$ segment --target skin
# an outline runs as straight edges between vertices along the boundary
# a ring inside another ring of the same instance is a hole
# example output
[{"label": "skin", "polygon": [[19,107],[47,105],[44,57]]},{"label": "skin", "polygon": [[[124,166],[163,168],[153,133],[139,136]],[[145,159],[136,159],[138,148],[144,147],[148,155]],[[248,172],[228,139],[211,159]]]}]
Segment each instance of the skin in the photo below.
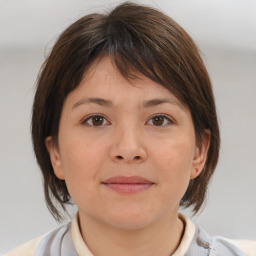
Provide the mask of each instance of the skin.
[{"label": "skin", "polygon": [[[104,57],[91,68],[90,76],[86,76],[78,87],[68,95],[64,103],[59,126],[58,145],[54,145],[52,137],[46,138],[46,143],[57,178],[65,180],[70,194],[78,207],[81,232],[83,238],[87,245],[94,255],[171,255],[177,248],[182,238],[183,224],[178,215],[179,203],[186,190],[190,180],[198,176],[202,170],[206,159],[210,136],[206,130],[202,144],[197,145],[190,111],[180,103],[178,99],[164,87],[141,75],[131,83],[121,76],[108,57]],[[149,187],[138,192],[124,193],[112,189],[102,183],[108,179],[120,175],[125,177],[139,176],[151,182]],[[102,101],[88,102],[88,98],[94,97],[111,101],[112,105],[102,105]],[[143,104],[153,99],[164,99],[170,102],[154,104]],[[92,114],[102,116],[100,119],[90,118]]]}]

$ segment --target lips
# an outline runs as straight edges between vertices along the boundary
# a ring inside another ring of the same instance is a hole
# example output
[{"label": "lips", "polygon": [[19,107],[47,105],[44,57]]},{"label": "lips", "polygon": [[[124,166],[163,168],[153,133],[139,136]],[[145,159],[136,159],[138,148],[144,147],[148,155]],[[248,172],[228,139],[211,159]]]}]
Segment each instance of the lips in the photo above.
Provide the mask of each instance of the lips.
[{"label": "lips", "polygon": [[148,189],[155,184],[153,182],[143,178],[139,176],[132,176],[128,177],[122,176],[114,176],[116,177],[112,177],[102,182],[102,184],[110,189],[120,193],[136,193],[141,192]]}]

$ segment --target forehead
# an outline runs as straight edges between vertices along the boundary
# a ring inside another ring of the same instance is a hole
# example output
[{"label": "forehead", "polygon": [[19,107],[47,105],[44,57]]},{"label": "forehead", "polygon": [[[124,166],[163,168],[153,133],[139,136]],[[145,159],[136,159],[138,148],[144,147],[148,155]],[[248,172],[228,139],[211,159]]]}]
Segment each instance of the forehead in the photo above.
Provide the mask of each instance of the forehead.
[{"label": "forehead", "polygon": [[92,97],[107,98],[113,99],[117,102],[127,102],[132,103],[137,101],[141,101],[160,98],[163,99],[169,99],[170,101],[177,102],[181,107],[185,107],[183,105],[168,89],[136,71],[133,72],[135,78],[131,79],[128,79],[123,76],[117,68],[113,62],[110,57],[106,56],[102,58],[95,61],[85,73],[81,82],[77,88],[71,93],[72,98],[76,98],[88,96]]}]

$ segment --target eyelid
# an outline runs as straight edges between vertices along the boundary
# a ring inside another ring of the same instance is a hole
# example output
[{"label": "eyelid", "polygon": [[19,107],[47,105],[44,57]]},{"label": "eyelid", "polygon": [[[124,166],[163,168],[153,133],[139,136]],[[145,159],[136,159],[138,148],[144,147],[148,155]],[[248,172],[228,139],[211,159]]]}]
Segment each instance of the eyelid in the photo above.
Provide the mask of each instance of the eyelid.
[{"label": "eyelid", "polygon": [[[104,126],[107,125],[111,124],[105,116],[104,114],[98,113],[95,113],[91,114],[83,118],[82,117],[81,124],[84,124],[90,127],[95,127],[99,128]],[[87,122],[89,119],[95,117],[95,116],[99,116],[104,118],[107,122],[109,124],[106,124],[98,126],[89,125]],[[176,120],[168,115],[159,113],[160,114],[155,114],[150,117],[146,123],[146,124],[155,117],[163,117],[168,120],[169,124],[169,125],[177,123],[176,122]],[[157,126],[160,127],[164,127],[168,125],[163,125],[165,126]]]},{"label": "eyelid", "polygon": [[[176,120],[168,115],[159,113],[160,114],[155,114],[149,118],[149,120],[145,123],[147,123],[155,117],[160,117],[158,116],[163,117],[169,121],[169,125],[177,123],[176,122]],[[164,127],[168,125],[164,125],[162,126],[157,126],[160,127]]]},{"label": "eyelid", "polygon": [[89,125],[87,122],[90,118],[92,118],[96,116],[103,117],[108,123],[107,125],[111,124],[110,123],[108,120],[103,114],[99,113],[93,113],[95,114],[91,114],[83,118],[82,117],[81,124],[82,124],[86,125],[90,127],[94,127],[99,128],[104,126],[107,124],[98,126]]}]

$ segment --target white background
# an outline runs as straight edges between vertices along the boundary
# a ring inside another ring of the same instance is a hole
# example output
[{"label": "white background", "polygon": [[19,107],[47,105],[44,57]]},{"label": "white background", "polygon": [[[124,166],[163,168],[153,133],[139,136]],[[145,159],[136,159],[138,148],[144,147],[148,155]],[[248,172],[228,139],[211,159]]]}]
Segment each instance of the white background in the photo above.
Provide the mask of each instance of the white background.
[{"label": "white background", "polygon": [[[203,212],[193,219],[211,234],[217,234],[232,238],[243,238],[256,239],[256,169],[255,165],[256,151],[256,1],[251,0],[217,0],[213,1],[201,0],[182,0],[164,1],[136,1],[140,3],[147,3],[167,13],[188,31],[200,48],[213,83],[221,129],[222,141],[220,160],[210,187],[207,203]],[[121,2],[119,1],[104,1],[70,0],[46,0],[42,1],[34,0],[0,0],[0,208],[0,253],[8,250],[14,246],[46,232],[58,225],[51,216],[45,206],[40,172],[33,155],[30,136],[30,127],[31,109],[36,77],[45,55],[49,50],[59,33],[67,26],[80,17],[91,12],[101,12]]]}]

